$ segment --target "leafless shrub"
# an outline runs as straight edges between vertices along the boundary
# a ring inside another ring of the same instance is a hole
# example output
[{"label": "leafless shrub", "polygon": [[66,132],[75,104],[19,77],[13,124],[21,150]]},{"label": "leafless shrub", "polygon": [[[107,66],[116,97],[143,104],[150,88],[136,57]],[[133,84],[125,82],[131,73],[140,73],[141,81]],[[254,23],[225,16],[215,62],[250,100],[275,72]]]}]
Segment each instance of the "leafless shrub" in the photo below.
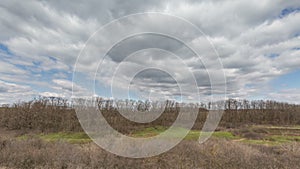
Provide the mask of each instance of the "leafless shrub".
[{"label": "leafless shrub", "polygon": [[[287,144],[279,147],[255,146],[247,145],[242,143],[232,142],[224,140],[210,140],[202,144],[192,141],[184,141],[170,151],[155,157],[140,159],[132,159],[118,156],[108,153],[92,143],[80,145],[76,145],[63,142],[45,142],[36,138],[32,138],[27,140],[0,140],[0,167],[17,168],[209,168],[238,169],[243,168],[247,169],[260,168],[297,168],[300,157],[299,151],[300,147],[300,143]],[[280,151],[283,153],[278,153]]]},{"label": "leafless shrub", "polygon": [[[99,113],[102,113],[105,118],[110,125],[121,133],[130,133],[140,128],[159,125],[167,127],[173,124],[177,117],[179,112],[182,108],[182,105],[186,109],[190,108],[199,110],[198,116],[195,122],[193,129],[201,129],[209,112],[206,108],[210,108],[214,105],[219,103],[209,103],[208,106],[204,104],[180,104],[173,101],[167,101],[164,103],[157,103],[126,101],[121,101],[105,100],[98,98],[98,103]],[[0,108],[0,127],[15,130],[46,132],[69,131],[82,131],[82,129],[76,115],[75,111],[68,103],[68,101],[60,98],[41,98],[33,101],[15,104],[10,107],[6,105]],[[218,127],[235,128],[245,125],[260,124],[287,125],[293,125],[300,124],[300,109],[298,105],[294,105],[271,101],[249,101],[243,100],[241,101],[230,99],[227,101],[221,103],[225,105],[217,105],[218,108],[224,106],[225,110]],[[157,109],[163,109],[163,113],[154,121],[147,123],[137,123],[124,118],[119,112],[120,109],[128,112],[140,109],[151,112]]]}]

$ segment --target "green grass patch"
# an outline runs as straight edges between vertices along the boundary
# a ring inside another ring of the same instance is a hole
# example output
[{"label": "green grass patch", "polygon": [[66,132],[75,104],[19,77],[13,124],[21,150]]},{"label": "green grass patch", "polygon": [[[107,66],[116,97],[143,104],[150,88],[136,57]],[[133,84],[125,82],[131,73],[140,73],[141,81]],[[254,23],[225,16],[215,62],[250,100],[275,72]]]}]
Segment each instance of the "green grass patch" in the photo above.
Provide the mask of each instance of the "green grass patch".
[{"label": "green grass patch", "polygon": [[[177,127],[171,129],[170,132],[164,134],[164,137],[169,139],[176,138],[180,138],[187,133],[187,135],[183,138],[186,140],[198,140],[200,136],[200,132],[204,136],[210,135],[214,138],[222,139],[233,140],[240,142],[252,144],[277,145],[284,143],[292,142],[297,141],[295,142],[300,142],[300,136],[294,135],[282,135],[278,134],[266,133],[262,139],[246,139],[239,135],[235,135],[231,132],[227,131],[205,132],[201,132],[200,130],[188,130],[184,128]],[[82,132],[59,132],[57,133],[42,134],[32,135],[23,135],[18,137],[17,139],[24,140],[34,137],[40,138],[46,141],[65,141],[70,143],[74,143],[78,144],[83,143],[87,143],[92,141],[86,133]],[[129,136],[134,137],[143,137],[141,138],[152,137],[158,135],[167,130],[168,128],[161,126],[154,126],[156,127],[151,127],[145,128],[134,132]],[[253,130],[254,133],[257,130]]]},{"label": "green grass patch", "polygon": [[[300,142],[300,126],[281,126],[261,125],[256,125],[246,128],[237,129],[233,132],[240,136],[242,139],[239,141],[252,144],[277,145],[278,145],[291,142]],[[245,136],[246,134],[253,134],[253,137],[252,137],[248,135],[246,139]],[[257,138],[254,137],[257,135]]]},{"label": "green grass patch", "polygon": [[168,129],[166,127],[158,126],[156,127],[151,127],[145,128],[141,130],[136,131],[131,134],[131,136],[136,137],[151,137],[159,134],[165,131],[166,130]]},{"label": "green grass patch", "polygon": [[58,133],[41,134],[33,135],[23,135],[18,137],[17,139],[24,140],[34,137],[42,139],[42,140],[54,142],[55,141],[65,141],[71,143],[78,144],[91,142],[92,141],[87,134],[83,132],[69,133],[64,132],[60,132]]},{"label": "green grass patch", "polygon": [[65,141],[71,143],[86,143],[91,142],[91,140],[87,134],[83,132],[69,133],[60,132],[58,133],[43,134],[39,135],[40,138],[45,140],[48,141],[56,141],[60,140]]},{"label": "green grass patch", "polygon": [[28,135],[20,135],[22,136],[18,136],[17,139],[20,140],[26,140],[30,138],[30,136]]},{"label": "green grass patch", "polygon": [[276,135],[272,135],[274,136],[270,136],[265,139],[271,141],[272,141],[280,143],[292,142],[297,141],[295,142],[300,142],[300,136],[292,136]]},{"label": "green grass patch", "polygon": [[231,132],[225,131],[217,131],[215,132],[204,132],[200,133],[204,136],[207,136],[211,134],[212,137],[218,138],[231,140],[235,139],[239,139],[241,137],[233,135]]},{"label": "green grass patch", "polygon": [[[166,134],[165,137],[170,138],[179,138],[184,134],[187,132],[188,132],[184,139],[187,140],[198,140],[200,135],[200,131],[198,130],[190,130],[190,131],[186,129],[178,127],[170,129],[170,133]],[[161,133],[166,131],[168,129],[165,127],[158,126],[156,127],[151,127],[140,130],[131,134],[131,136],[136,137],[152,137],[160,134]],[[236,139],[240,138],[238,136],[234,136],[231,132],[223,131],[216,131],[218,132],[213,132],[212,135],[212,137],[227,139]],[[212,133],[207,132],[202,132],[203,136],[208,135],[209,135]]]}]

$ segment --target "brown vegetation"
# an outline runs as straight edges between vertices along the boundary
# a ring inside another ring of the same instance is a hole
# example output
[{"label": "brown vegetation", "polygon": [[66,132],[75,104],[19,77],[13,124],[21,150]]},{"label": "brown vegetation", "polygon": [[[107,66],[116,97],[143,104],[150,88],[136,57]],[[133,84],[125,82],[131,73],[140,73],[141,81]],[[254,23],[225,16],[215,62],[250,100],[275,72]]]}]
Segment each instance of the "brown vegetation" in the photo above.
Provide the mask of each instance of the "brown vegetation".
[{"label": "brown vegetation", "polygon": [[297,168],[300,157],[300,145],[296,143],[288,144],[276,147],[272,147],[248,145],[241,143],[222,140],[210,140],[203,144],[191,141],[184,141],[170,151],[155,157],[140,159],[133,159],[121,157],[111,154],[103,150],[92,143],[83,145],[64,143],[66,142],[47,142],[34,138],[26,140],[0,140],[0,163],[2,167],[15,168],[89,168],[179,168],[211,168],[238,169],[242,168],[246,169],[261,168]]},{"label": "brown vegetation", "polygon": [[[16,104],[10,107],[4,107],[0,108],[0,127],[12,130],[16,130],[44,132],[48,132],[69,131],[74,132],[83,131],[78,120],[75,112],[65,99],[57,98],[43,98],[34,101]],[[294,105],[271,101],[236,101],[231,99],[223,103],[226,109],[219,124],[220,127],[233,128],[245,125],[261,124],[278,125],[300,125],[300,109],[298,105]],[[155,126],[170,126],[176,119],[180,109],[180,104],[174,102],[168,101],[165,103],[165,107],[162,114],[155,120],[149,123],[136,123],[125,118],[119,113],[117,108],[122,109],[142,109],[151,113],[151,109],[146,108],[150,106],[142,106],[143,102],[139,102],[135,103],[131,102],[126,102],[122,105],[120,102],[116,103],[110,100],[98,100],[99,109],[110,125],[122,133],[130,133],[130,132],[144,127]],[[199,112],[198,116],[193,129],[201,129],[208,113],[205,104],[199,105],[190,104],[184,106],[192,109],[197,108]],[[208,105],[212,105],[210,102]]]}]

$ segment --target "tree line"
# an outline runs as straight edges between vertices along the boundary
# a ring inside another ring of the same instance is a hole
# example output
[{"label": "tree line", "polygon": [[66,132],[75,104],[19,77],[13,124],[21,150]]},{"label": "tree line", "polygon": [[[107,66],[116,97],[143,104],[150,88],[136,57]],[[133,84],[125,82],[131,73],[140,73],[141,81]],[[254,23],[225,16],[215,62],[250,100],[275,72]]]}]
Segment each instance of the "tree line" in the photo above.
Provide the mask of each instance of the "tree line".
[{"label": "tree line", "polygon": [[[174,100],[167,100],[162,102],[131,100],[118,100],[99,98],[95,98],[95,106],[103,115],[110,125],[119,131],[125,133],[129,133],[133,130],[151,126],[170,126],[176,119],[180,110],[184,112],[191,110],[198,110],[198,116],[195,122],[194,129],[201,129],[210,110],[214,111],[216,106],[224,110],[219,126],[222,127],[237,127],[241,125],[266,124],[275,125],[300,125],[300,105],[268,100],[265,101],[261,100],[243,100],[229,99],[225,101],[202,103],[179,103]],[[82,131],[81,127],[74,108],[77,105],[85,105],[85,99],[75,99],[71,101],[63,98],[47,97],[40,97],[28,102],[21,102],[10,105],[3,105],[0,109],[0,127],[16,130],[34,130],[54,132],[61,131]],[[149,123],[138,123],[131,121],[120,115],[119,110],[129,112],[145,112],[149,113],[153,112],[162,111],[162,114],[156,119]],[[187,121],[189,117],[187,114]]]}]

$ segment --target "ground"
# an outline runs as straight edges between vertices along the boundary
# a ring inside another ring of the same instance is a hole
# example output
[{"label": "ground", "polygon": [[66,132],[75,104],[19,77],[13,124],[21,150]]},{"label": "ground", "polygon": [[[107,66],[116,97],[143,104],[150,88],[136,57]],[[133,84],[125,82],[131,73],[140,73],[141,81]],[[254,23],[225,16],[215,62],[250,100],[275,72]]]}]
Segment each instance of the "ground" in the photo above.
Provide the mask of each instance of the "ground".
[{"label": "ground", "polygon": [[[213,133],[211,138],[203,144],[197,143],[200,133],[198,130],[191,130],[181,143],[169,151],[160,155],[151,158],[135,159],[125,158],[114,155],[100,148],[95,144],[91,140],[84,132],[65,132],[49,133],[23,132],[11,130],[0,129],[1,134],[0,139],[0,168],[102,168],[202,168],[222,168],[226,169],[245,168],[299,168],[300,152],[300,126],[271,126],[255,125],[231,129],[224,128]],[[167,128],[160,126],[155,126],[141,129],[129,134],[133,137],[150,137],[165,131]],[[179,137],[187,129],[179,128],[174,128],[173,134],[165,136],[169,138]],[[210,134],[206,132],[201,134]]]},{"label": "ground", "polygon": [[[300,142],[300,126],[280,126],[254,125],[256,126],[251,126],[233,129],[224,129],[220,131],[216,131],[212,133],[212,138],[224,139],[236,142],[240,142],[252,144],[277,145],[284,143],[295,142]],[[72,143],[87,143],[92,141],[84,132],[57,132],[59,133],[37,134],[28,134],[20,135],[19,133],[18,139],[25,139],[31,137],[37,137],[42,139],[46,141],[52,141],[63,140]],[[141,129],[130,134],[130,136],[135,137],[149,137],[157,135],[160,133],[164,132],[167,128],[160,126],[155,126]],[[188,134],[184,139],[187,140],[198,140],[200,135],[200,130],[191,130]],[[14,131],[8,131],[1,128],[1,137],[16,137],[18,132]],[[183,128],[176,128],[172,131],[172,135],[169,135],[170,138],[175,137],[179,137],[182,133],[187,131]],[[202,132],[202,134],[210,134],[206,132]]]}]

